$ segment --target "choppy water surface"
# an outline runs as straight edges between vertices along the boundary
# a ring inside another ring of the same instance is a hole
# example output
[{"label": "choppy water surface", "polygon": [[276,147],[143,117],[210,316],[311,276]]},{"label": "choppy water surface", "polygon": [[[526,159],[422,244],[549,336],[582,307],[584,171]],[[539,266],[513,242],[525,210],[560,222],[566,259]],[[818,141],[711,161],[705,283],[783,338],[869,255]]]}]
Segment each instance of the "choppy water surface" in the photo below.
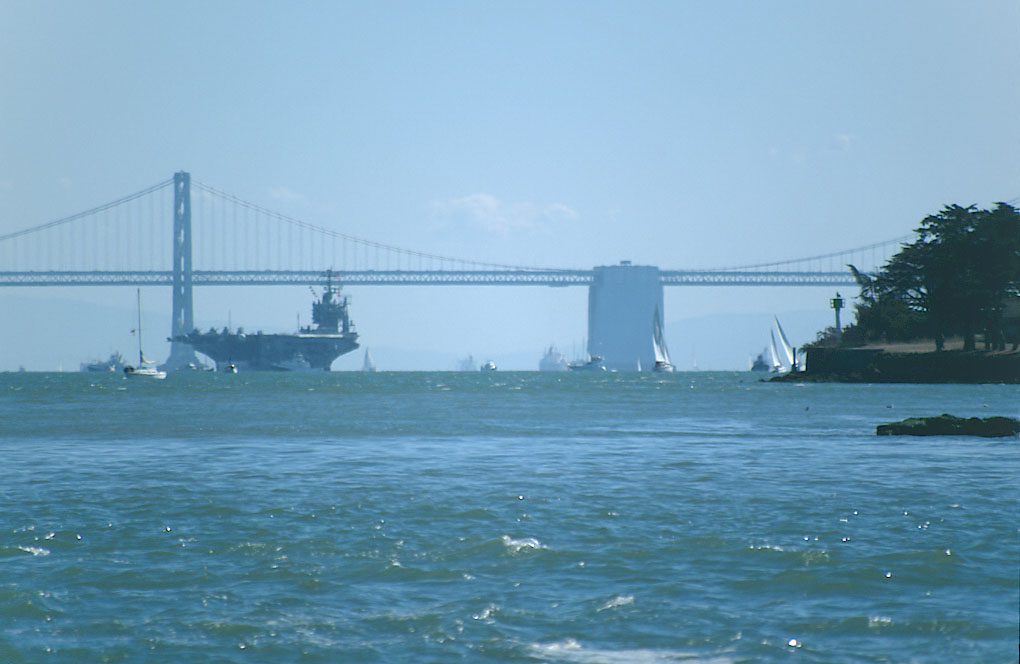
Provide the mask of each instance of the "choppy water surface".
[{"label": "choppy water surface", "polygon": [[1009,662],[1017,659],[1020,445],[1016,439],[875,437],[875,425],[913,415],[1018,415],[1020,394],[1014,386],[765,385],[749,374],[338,374],[176,374],[159,383],[92,374],[0,374],[0,661],[7,662],[558,662],[595,664],[681,662]]}]

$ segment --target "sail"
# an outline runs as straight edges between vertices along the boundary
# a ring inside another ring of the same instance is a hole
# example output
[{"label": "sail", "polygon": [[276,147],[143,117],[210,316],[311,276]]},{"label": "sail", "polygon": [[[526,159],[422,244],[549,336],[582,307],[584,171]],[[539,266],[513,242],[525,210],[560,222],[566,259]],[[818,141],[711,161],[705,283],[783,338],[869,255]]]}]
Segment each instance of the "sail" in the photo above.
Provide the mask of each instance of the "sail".
[{"label": "sail", "polygon": [[782,352],[781,360],[784,368],[789,369],[787,370],[793,369],[794,363],[793,350],[776,316],[774,318],[780,339]]},{"label": "sail", "polygon": [[376,367],[371,356],[369,350],[366,348],[362,370],[366,372],[376,372]]},{"label": "sail", "polygon": [[653,322],[653,347],[656,362],[660,363],[671,364],[669,357],[668,351],[663,334],[660,313],[658,307],[656,307]]},{"label": "sail", "polygon": [[779,359],[777,352],[775,337],[774,333],[771,329],[770,332],[771,343],[769,349],[771,362],[770,367],[772,371],[777,371],[782,368],[782,364]]}]

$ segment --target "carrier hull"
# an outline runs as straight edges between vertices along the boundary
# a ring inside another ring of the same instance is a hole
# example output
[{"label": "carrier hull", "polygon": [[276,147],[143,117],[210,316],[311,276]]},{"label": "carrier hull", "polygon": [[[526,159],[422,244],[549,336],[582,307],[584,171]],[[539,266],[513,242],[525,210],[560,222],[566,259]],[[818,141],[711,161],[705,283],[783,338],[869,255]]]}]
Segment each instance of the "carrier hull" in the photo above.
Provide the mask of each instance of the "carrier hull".
[{"label": "carrier hull", "polygon": [[248,334],[238,333],[194,332],[177,339],[191,345],[195,350],[214,360],[218,370],[229,364],[235,365],[238,370],[276,371],[319,370],[329,371],[331,365],[337,358],[358,348],[357,334]]}]

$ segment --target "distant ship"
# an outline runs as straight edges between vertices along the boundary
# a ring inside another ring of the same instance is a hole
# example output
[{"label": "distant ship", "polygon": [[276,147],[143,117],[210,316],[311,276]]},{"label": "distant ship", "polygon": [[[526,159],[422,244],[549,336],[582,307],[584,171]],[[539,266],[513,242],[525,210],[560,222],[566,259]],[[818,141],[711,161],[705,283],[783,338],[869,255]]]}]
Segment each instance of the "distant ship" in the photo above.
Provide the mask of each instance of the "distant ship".
[{"label": "distant ship", "polygon": [[107,360],[84,363],[81,364],[81,371],[94,372],[120,372],[126,366],[126,362],[119,352],[113,352]]},{"label": "distant ship", "polygon": [[568,364],[566,358],[556,350],[555,346],[550,346],[540,361],[539,366],[539,371],[564,371],[568,370]]},{"label": "distant ship", "polygon": [[483,371],[496,371],[497,367],[495,363],[491,361],[487,361],[481,365],[480,370]]},{"label": "distant ship", "polygon": [[210,330],[204,333],[197,331],[171,339],[189,344],[215,361],[218,369],[232,365],[238,370],[279,371],[328,370],[335,359],[358,348],[358,336],[348,314],[348,299],[340,295],[340,286],[333,287],[329,274],[326,287],[320,299],[313,302],[312,311],[313,326],[301,328],[297,334],[245,334],[241,328],[235,332]]},{"label": "distant ship", "polygon": [[757,372],[766,372],[770,370],[770,365],[765,357],[766,351],[758,354],[751,364],[749,370]]},{"label": "distant ship", "polygon": [[568,369],[574,371],[606,371],[603,358],[600,356],[595,355],[590,357],[586,362],[579,362],[568,364]]}]

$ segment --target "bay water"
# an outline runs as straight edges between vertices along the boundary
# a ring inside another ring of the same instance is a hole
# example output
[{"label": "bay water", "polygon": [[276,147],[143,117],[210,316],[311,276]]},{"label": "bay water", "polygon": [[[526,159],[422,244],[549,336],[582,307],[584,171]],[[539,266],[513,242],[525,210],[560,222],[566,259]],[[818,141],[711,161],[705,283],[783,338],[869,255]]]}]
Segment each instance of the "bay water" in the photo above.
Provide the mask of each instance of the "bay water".
[{"label": "bay water", "polygon": [[1017,662],[1020,595],[1020,441],[1015,439],[876,437],[876,425],[914,415],[1020,415],[1020,389],[995,385],[868,385],[765,383],[752,373],[322,373],[289,374],[176,373],[161,381],[126,380],[118,374],[0,373],[0,662],[556,662],[597,664],[683,662]]}]

